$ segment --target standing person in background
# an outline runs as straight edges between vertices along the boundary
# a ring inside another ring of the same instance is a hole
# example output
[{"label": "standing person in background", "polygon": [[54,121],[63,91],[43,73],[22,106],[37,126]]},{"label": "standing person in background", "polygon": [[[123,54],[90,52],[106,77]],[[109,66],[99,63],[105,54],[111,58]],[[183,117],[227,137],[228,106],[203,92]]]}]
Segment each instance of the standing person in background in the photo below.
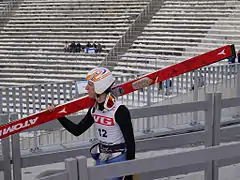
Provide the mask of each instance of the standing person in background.
[{"label": "standing person in background", "polygon": [[237,54],[238,63],[240,63],[240,49]]},{"label": "standing person in background", "polygon": [[102,48],[103,48],[101,44],[99,42],[97,45],[96,53],[101,53],[102,52]]},{"label": "standing person in background", "polygon": [[81,52],[82,48],[82,47],[80,42],[79,41],[76,45],[76,52]]},{"label": "standing person in background", "polygon": [[235,63],[235,57],[234,56],[230,56],[228,59],[228,63],[231,64]]},{"label": "standing person in background", "polygon": [[94,41],[93,43],[93,47],[96,48],[97,48],[97,45]]},{"label": "standing person in background", "polygon": [[158,84],[158,94],[160,94],[160,93],[163,88],[163,82],[161,80]]},{"label": "standing person in background", "polygon": [[[77,125],[65,117],[62,117],[58,119],[61,124],[65,128],[71,133],[76,136],[78,136],[82,134],[94,124],[95,128],[95,133],[98,143],[93,146],[90,150],[92,157],[96,161],[96,165],[100,165],[129,160],[135,159],[135,142],[134,137],[133,128],[130,115],[128,108],[116,99],[111,92],[111,88],[115,81],[113,76],[111,72],[107,68],[99,67],[101,68],[96,68],[89,72],[86,78],[88,82],[86,89],[88,93],[89,97],[96,100],[94,106],[89,108],[87,114]],[[119,177],[108,179],[109,180],[132,180],[132,175],[124,177]],[[50,106],[48,111],[54,111],[54,106]]]},{"label": "standing person in background", "polygon": [[92,46],[90,42],[89,42],[87,42],[86,47],[87,48],[93,47]]},{"label": "standing person in background", "polygon": [[173,80],[169,79],[165,81],[165,85],[166,91],[165,95],[168,95],[166,96],[170,95],[170,90],[172,86],[172,81]]},{"label": "standing person in background", "polygon": [[64,52],[69,52],[70,50],[69,45],[67,41],[65,41],[64,48]]},{"label": "standing person in background", "polygon": [[69,44],[70,52],[71,52],[75,53],[76,51],[76,45],[75,41],[72,41],[70,45]]}]

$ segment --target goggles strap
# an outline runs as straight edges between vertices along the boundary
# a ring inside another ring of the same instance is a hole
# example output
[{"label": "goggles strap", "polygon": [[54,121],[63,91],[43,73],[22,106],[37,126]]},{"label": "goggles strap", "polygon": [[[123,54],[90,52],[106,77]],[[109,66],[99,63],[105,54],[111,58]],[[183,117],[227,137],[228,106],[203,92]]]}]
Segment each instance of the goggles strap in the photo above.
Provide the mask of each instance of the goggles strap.
[{"label": "goggles strap", "polygon": [[110,91],[107,95],[106,99],[104,103],[104,109],[109,110],[110,110],[114,107],[116,100],[116,98]]}]

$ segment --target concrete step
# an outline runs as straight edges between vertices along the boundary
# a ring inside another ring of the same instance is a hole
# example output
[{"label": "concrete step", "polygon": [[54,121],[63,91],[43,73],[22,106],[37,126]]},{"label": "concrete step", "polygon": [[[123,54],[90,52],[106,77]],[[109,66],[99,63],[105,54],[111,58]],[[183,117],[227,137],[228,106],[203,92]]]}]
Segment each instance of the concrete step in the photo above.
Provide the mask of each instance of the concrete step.
[{"label": "concrete step", "polygon": [[[65,60],[63,59],[70,60],[79,60],[83,59],[88,60],[101,60],[105,59],[106,55],[106,54],[102,56],[99,56],[99,54],[94,54],[68,53],[59,53],[61,52],[56,53],[50,52],[52,53],[44,52],[30,52],[6,51],[0,51],[0,55],[1,59],[3,58],[12,59],[10,58],[15,59],[17,58],[22,59],[42,59],[49,60],[54,59]],[[100,54],[102,54],[101,52]]]},{"label": "concrete step", "polygon": [[5,57],[7,58],[1,58],[0,64],[2,64],[2,66],[9,67],[11,67],[12,66],[8,64],[15,64],[19,66],[30,67],[31,67],[31,65],[37,66],[39,69],[39,66],[47,66],[51,67],[52,66],[62,68],[60,67],[67,66],[77,68],[81,68],[85,66],[95,66],[101,63],[103,61],[95,59],[94,61],[91,61],[83,59],[77,59],[73,60],[63,59],[64,60],[58,59],[52,59],[50,60],[37,58],[35,59],[28,59],[11,58]]},{"label": "concrete step", "polygon": [[79,41],[79,42],[83,41],[86,42],[90,41],[91,42],[95,41],[98,42],[104,42],[104,40],[109,41],[117,42],[117,41],[121,36],[121,34],[116,34],[114,37],[114,33],[110,35],[104,36],[103,37],[103,33],[99,32],[99,34],[85,34],[85,35],[80,37],[76,37],[74,34],[70,34],[67,36],[63,34],[55,35],[50,35],[52,34],[46,35],[42,34],[42,36],[36,36],[32,34],[26,35],[23,33],[10,35],[8,34],[0,33],[0,39],[1,43],[3,41],[7,42],[10,41],[20,41],[22,42],[24,38],[24,42],[37,42],[39,41],[48,42],[51,40],[54,42],[59,41],[63,42],[68,41],[73,41],[73,40],[77,42]]},{"label": "concrete step", "polygon": [[1,33],[1,36],[17,36],[21,35],[23,37],[27,37],[31,36],[31,38],[34,37],[40,37],[57,36],[66,36],[64,37],[73,36],[88,36],[93,36],[98,35],[96,36],[103,35],[108,36],[108,35],[112,36],[116,35],[117,36],[121,35],[125,32],[123,31],[118,31],[114,30],[108,31],[101,31],[95,30],[90,33],[85,31],[79,32],[78,31],[74,32],[60,31],[56,32],[44,31],[34,31],[30,32],[26,31],[6,31],[2,30],[0,33]]},{"label": "concrete step", "polygon": [[20,28],[16,27],[9,27],[5,26],[1,31],[2,33],[6,32],[7,33],[17,33],[20,31],[22,32],[27,31],[27,33],[31,33],[35,32],[39,33],[49,33],[53,34],[57,33],[61,33],[61,31],[65,32],[66,33],[78,33],[85,32],[83,33],[100,32],[109,32],[113,31],[117,28],[118,28],[118,31],[122,33],[127,30],[128,27],[102,27],[103,28],[97,27],[88,27],[87,29],[83,27],[71,27],[71,28],[63,26],[64,27],[56,27],[52,26],[44,27],[23,27]]}]

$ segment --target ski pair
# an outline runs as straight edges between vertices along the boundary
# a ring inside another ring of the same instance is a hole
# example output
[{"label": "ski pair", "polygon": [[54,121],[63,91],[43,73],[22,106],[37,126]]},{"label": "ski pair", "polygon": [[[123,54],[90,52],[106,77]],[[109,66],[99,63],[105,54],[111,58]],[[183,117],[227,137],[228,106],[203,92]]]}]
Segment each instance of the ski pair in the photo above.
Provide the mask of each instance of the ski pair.
[{"label": "ski pair", "polygon": [[[112,89],[115,96],[121,96],[135,91],[159,82],[164,81],[168,79],[194,70],[211,64],[233,56],[234,57],[236,56],[235,52],[234,45],[227,45],[208,52],[198,56],[189,59],[174,65],[153,72],[142,76],[128,82],[118,85],[114,86]],[[0,126],[0,139],[22,131],[45,123],[56,119],[60,117],[68,115],[90,107],[94,104],[94,100],[89,98],[87,95],[83,97],[79,98],[57,106],[54,112],[51,112],[47,110],[42,111],[24,118],[22,118]]]}]

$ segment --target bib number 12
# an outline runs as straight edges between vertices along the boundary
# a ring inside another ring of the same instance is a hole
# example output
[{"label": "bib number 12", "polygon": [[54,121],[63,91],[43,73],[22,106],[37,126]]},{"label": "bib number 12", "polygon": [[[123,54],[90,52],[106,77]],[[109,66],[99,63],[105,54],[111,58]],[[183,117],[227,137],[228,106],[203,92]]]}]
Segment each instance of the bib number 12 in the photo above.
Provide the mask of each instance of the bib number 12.
[{"label": "bib number 12", "polygon": [[104,129],[98,129],[99,136],[102,137],[107,137],[107,131]]}]

